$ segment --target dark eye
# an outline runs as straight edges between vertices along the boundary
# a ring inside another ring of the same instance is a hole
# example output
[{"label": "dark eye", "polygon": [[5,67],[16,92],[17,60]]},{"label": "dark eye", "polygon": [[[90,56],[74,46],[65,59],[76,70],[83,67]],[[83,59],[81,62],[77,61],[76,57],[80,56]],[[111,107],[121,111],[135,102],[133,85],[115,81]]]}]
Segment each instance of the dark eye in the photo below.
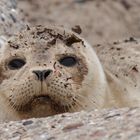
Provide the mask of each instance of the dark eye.
[{"label": "dark eye", "polygon": [[8,67],[12,70],[18,69],[25,65],[25,61],[21,59],[17,59],[19,58],[15,59],[14,59],[9,62]]},{"label": "dark eye", "polygon": [[77,62],[77,60],[73,57],[65,57],[63,58],[59,61],[60,63],[61,64],[68,67],[74,66]]}]

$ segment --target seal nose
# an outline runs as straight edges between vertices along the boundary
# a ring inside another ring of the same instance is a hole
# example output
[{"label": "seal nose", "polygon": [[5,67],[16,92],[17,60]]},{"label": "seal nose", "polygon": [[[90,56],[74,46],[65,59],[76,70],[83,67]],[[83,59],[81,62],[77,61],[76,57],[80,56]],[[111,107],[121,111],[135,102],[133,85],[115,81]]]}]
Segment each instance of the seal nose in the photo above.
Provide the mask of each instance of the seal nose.
[{"label": "seal nose", "polygon": [[50,74],[52,71],[53,70],[33,70],[35,71],[31,71],[38,77],[38,80],[42,81],[46,79]]}]

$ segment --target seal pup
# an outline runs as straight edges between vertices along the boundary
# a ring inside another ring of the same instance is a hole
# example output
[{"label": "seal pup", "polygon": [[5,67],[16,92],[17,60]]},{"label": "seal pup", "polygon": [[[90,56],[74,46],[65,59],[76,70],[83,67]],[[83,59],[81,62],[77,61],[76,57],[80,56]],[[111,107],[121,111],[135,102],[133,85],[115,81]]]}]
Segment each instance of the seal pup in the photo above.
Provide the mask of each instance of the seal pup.
[{"label": "seal pup", "polygon": [[48,27],[39,26],[35,27],[29,27],[25,30],[10,38],[6,45],[0,49],[0,97],[0,121],[11,120],[17,120],[29,118],[34,117],[43,117],[66,112],[73,112],[82,110],[99,109],[110,107],[114,107],[133,106],[134,104],[132,98],[128,98],[126,90],[123,90],[124,86],[118,81],[116,77],[112,76],[111,72],[107,72],[102,66],[93,48],[82,38],[77,34],[73,32],[62,27],[46,26]]}]

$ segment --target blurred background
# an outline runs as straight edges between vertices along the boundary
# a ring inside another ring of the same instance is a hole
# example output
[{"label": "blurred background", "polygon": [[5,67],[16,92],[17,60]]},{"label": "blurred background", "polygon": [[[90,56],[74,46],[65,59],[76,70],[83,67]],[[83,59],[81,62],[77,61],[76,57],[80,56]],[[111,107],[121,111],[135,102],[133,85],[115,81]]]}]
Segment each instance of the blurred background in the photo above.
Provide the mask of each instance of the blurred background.
[{"label": "blurred background", "polygon": [[49,24],[54,25],[62,25],[69,28],[75,27],[76,25],[80,25],[80,26],[82,30],[81,36],[82,36],[92,44],[92,45],[105,42],[110,42],[122,39],[132,37],[130,36],[136,37],[140,37],[140,0],[18,0],[18,5],[23,12],[25,16],[25,19],[29,21],[32,25],[45,25]]}]

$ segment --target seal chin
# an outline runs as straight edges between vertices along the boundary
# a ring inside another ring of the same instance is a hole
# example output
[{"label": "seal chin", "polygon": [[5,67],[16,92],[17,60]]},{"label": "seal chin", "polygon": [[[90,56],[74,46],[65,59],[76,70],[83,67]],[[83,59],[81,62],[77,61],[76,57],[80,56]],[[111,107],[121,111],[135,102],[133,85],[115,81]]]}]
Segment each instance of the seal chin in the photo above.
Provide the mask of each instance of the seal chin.
[{"label": "seal chin", "polygon": [[62,107],[64,106],[62,106],[56,102],[47,95],[40,95],[35,97],[34,97],[32,101],[31,103],[30,101],[30,106],[31,110],[29,111],[33,116],[34,117],[44,117],[53,115],[66,112],[64,108]]},{"label": "seal chin", "polygon": [[18,107],[18,108],[17,112],[18,111],[21,113],[33,114],[33,117],[43,117],[53,115],[60,113],[62,113],[66,112],[66,109],[61,105],[59,104],[61,103],[54,102],[56,101],[51,98],[51,97],[46,94],[41,94],[37,96],[35,96],[25,105]]},{"label": "seal chin", "polygon": [[54,103],[54,101],[47,95],[41,94],[43,95],[34,96],[30,102],[30,104],[29,102],[31,110],[35,110],[33,109],[37,106],[43,105],[42,106],[46,107],[46,111],[48,107],[49,108],[52,108],[52,106]]}]

